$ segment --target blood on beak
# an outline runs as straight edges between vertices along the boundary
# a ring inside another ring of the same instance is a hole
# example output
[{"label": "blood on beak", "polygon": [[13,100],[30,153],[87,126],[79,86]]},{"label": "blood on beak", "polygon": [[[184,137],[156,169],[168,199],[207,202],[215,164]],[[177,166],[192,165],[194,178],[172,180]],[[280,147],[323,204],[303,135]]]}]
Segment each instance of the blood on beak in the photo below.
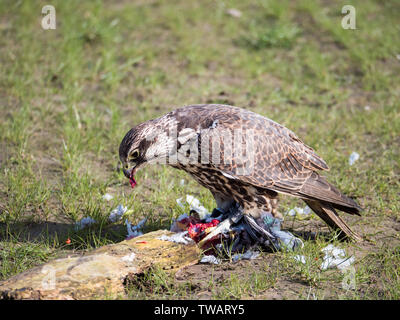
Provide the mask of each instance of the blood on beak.
[{"label": "blood on beak", "polygon": [[129,183],[130,182],[132,188],[133,188],[135,187],[137,183],[135,179],[134,178],[133,174],[132,173],[129,179]]},{"label": "blood on beak", "polygon": [[128,178],[132,188],[134,188],[135,187],[137,183],[135,179],[134,180],[134,175],[136,171],[134,167],[133,169],[129,170],[123,169],[123,171],[124,175]]}]

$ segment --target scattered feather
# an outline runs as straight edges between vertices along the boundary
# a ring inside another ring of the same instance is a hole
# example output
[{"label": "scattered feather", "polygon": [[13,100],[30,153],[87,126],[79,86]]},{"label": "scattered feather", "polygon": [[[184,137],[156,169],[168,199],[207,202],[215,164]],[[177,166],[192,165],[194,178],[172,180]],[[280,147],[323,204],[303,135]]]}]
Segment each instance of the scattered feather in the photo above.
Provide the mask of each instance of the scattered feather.
[{"label": "scattered feather", "polygon": [[114,198],[113,197],[111,194],[107,193],[103,195],[102,198],[104,200],[109,201]]},{"label": "scattered feather", "polygon": [[331,244],[328,245],[328,246],[322,249],[325,255],[323,259],[324,260],[322,264],[321,265],[321,269],[324,270],[331,268],[337,267],[341,270],[346,268],[354,263],[354,259],[355,260],[353,256],[349,257],[346,257],[346,250],[342,249],[336,247]]},{"label": "scattered feather", "polygon": [[236,18],[240,18],[242,16],[242,12],[240,10],[233,8],[229,9],[225,12],[229,15]]},{"label": "scattered feather", "polygon": [[[330,244],[321,250],[324,254],[323,262],[320,267],[321,270],[325,270],[337,267],[337,268],[341,270],[345,269],[353,264],[355,260],[354,256],[347,257],[346,251],[344,249],[338,248]],[[297,255],[293,257],[296,261],[306,265],[306,257],[303,255]]]},{"label": "scattered feather", "polygon": [[185,204],[188,204],[190,209],[195,211],[199,214],[199,218],[202,220],[205,219],[211,215],[209,211],[203,206],[201,205],[200,200],[190,195],[186,195],[186,201],[184,201],[182,197],[176,200],[177,204],[183,209],[185,209]]},{"label": "scattered feather", "polygon": [[205,255],[205,257],[204,255],[200,261],[200,263],[216,264],[217,265],[221,263],[221,260],[213,255]]},{"label": "scattered feather", "polygon": [[160,240],[173,242],[187,245],[185,244],[193,243],[193,241],[189,236],[187,231],[185,231],[183,232],[175,233],[172,235],[171,236],[163,235],[157,238],[158,239]]},{"label": "scattered feather", "polygon": [[147,220],[147,218],[143,218],[137,225],[132,226],[128,219],[125,220],[125,224],[127,228],[128,235],[126,239],[127,240],[134,238],[138,236],[143,235],[143,232],[139,230],[142,229],[144,225]]},{"label": "scattered feather", "polygon": [[260,254],[260,252],[256,251],[249,250],[244,253],[238,253],[232,256],[232,261],[235,262],[239,261],[240,260],[252,260],[257,258]]},{"label": "scattered feather", "polygon": [[96,223],[96,220],[93,219],[89,217],[85,217],[78,222],[76,222],[75,226],[75,230],[80,230],[86,227]]},{"label": "scattered feather", "polygon": [[351,166],[358,160],[360,156],[357,152],[354,152],[350,155],[349,160],[349,165]]},{"label": "scattered feather", "polygon": [[297,216],[295,215],[302,216],[306,216],[312,213],[312,211],[310,207],[306,206],[304,208],[298,207],[296,207],[287,211],[286,214],[286,215],[293,216]]},{"label": "scattered feather", "polygon": [[294,256],[294,259],[299,262],[305,264],[306,264],[306,259],[304,255],[298,255]]},{"label": "scattered feather", "polygon": [[116,222],[120,220],[122,217],[125,212],[126,214],[127,209],[128,208],[120,204],[118,207],[112,210],[109,216],[109,220],[112,222]]}]

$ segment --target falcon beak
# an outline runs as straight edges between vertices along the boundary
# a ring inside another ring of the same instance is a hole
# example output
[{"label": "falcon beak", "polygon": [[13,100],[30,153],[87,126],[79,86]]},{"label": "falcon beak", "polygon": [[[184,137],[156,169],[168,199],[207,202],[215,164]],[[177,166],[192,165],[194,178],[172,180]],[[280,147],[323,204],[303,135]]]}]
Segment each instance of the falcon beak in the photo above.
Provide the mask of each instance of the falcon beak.
[{"label": "falcon beak", "polygon": [[126,165],[123,169],[123,171],[124,175],[128,178],[132,188],[134,188],[135,187],[137,183],[134,177],[134,175],[136,171],[137,164],[134,164],[136,165],[131,168],[130,168]]},{"label": "falcon beak", "polygon": [[124,174],[128,179],[132,177],[132,174],[135,174],[137,164],[134,164],[133,166],[129,168],[129,167],[126,163],[123,167],[123,172]]},{"label": "falcon beak", "polygon": [[131,177],[131,173],[133,169],[134,168],[127,169],[123,168],[123,172],[126,177],[129,178]]}]

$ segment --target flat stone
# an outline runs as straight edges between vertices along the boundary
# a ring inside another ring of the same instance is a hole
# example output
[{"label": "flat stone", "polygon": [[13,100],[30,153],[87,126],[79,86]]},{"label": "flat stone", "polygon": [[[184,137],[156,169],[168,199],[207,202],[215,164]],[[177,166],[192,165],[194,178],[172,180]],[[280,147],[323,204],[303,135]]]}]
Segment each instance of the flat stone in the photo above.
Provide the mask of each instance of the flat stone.
[{"label": "flat stone", "polygon": [[77,255],[51,261],[45,264],[23,272],[12,277],[0,283],[0,299],[93,299],[107,297],[123,297],[125,293],[124,281],[127,277],[131,279],[136,274],[142,273],[154,265],[156,265],[169,272],[175,272],[184,267],[195,264],[199,261],[201,251],[194,242],[187,245],[156,239],[161,236],[174,234],[166,230],[158,230],[135,238],[118,243],[101,247],[83,255]]}]

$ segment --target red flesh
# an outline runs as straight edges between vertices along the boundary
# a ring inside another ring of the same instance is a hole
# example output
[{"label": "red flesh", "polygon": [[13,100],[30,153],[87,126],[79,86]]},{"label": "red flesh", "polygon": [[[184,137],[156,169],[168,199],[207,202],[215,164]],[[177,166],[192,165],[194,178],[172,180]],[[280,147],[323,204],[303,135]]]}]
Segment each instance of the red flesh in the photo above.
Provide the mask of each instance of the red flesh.
[{"label": "red flesh", "polygon": [[188,233],[191,238],[195,241],[197,242],[201,240],[200,238],[201,234],[204,230],[208,228],[217,226],[220,222],[219,220],[215,219],[214,219],[209,223],[200,223],[194,224],[190,223],[188,230]]}]

